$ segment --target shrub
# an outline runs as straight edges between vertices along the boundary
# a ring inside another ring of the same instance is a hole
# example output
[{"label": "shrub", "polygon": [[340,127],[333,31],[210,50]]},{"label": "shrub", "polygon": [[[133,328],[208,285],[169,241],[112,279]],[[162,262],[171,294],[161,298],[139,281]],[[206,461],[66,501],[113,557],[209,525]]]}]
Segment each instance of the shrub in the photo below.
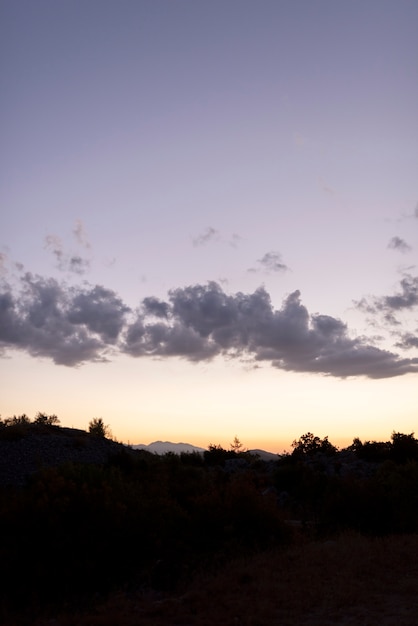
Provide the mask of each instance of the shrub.
[{"label": "shrub", "polygon": [[102,418],[93,418],[89,423],[89,433],[97,437],[105,438],[110,437],[111,433],[110,434],[110,429],[108,425],[105,425]]}]

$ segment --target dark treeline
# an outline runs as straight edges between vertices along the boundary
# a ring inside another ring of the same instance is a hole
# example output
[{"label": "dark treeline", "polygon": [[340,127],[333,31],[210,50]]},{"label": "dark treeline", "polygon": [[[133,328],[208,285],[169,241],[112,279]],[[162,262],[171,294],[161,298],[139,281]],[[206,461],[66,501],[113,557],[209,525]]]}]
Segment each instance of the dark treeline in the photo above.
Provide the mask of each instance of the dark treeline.
[{"label": "dark treeline", "polygon": [[[418,441],[413,434],[393,433],[388,442],[361,442],[357,437],[347,449],[339,450],[329,441],[307,433],[292,444],[293,452],[277,457],[277,461],[265,461],[244,450],[237,438],[228,450],[212,444],[203,454],[191,453],[157,455],[123,446],[111,454],[105,463],[57,463],[52,467],[40,467],[28,477],[25,485],[0,487],[0,559],[5,576],[0,591],[0,607],[4,616],[15,607],[57,607],[69,602],[82,602],[118,587],[172,590],[187,582],[196,572],[219,567],[225,560],[277,546],[335,535],[349,529],[372,535],[418,532]],[[0,425],[0,446],[22,442],[38,429],[45,435],[60,430],[57,417],[38,414],[34,421],[22,416],[2,421]],[[102,421],[90,422],[88,437],[93,441],[104,440],[107,432]],[[80,445],[78,430],[73,445]]]}]

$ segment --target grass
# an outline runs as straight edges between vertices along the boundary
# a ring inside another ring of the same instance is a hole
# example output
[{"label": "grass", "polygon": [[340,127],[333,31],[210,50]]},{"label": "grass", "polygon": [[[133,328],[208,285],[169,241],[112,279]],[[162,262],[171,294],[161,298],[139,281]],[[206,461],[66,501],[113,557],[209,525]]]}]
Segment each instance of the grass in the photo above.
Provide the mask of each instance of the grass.
[{"label": "grass", "polygon": [[371,538],[349,533],[332,540],[302,543],[286,548],[278,548],[250,557],[234,560],[213,573],[199,573],[189,585],[175,594],[164,594],[143,590],[120,591],[84,611],[69,608],[65,613],[46,620],[35,619],[10,622],[10,626],[26,623],[35,626],[210,626],[217,624],[224,626],[265,626],[269,625],[292,626],[416,626],[418,622],[418,534]]}]

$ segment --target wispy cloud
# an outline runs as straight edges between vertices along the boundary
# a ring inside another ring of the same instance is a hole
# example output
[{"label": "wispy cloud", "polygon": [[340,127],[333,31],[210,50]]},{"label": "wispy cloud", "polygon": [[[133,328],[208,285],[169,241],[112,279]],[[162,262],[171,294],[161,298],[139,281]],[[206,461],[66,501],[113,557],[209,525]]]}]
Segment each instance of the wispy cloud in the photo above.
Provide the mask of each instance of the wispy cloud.
[{"label": "wispy cloud", "polygon": [[6,263],[7,265],[7,255],[4,253],[0,252],[0,275],[6,274],[7,272]]},{"label": "wispy cloud", "polygon": [[272,251],[265,254],[261,259],[257,260],[258,265],[257,267],[249,268],[248,272],[256,273],[259,272],[271,273],[282,272],[286,271],[289,269],[287,265],[283,263],[282,258],[280,252]]},{"label": "wispy cloud", "polygon": [[[418,276],[412,276],[411,274],[405,273],[399,283],[400,287],[395,294],[382,296],[378,297],[372,296],[354,302],[355,306],[360,310],[370,316],[373,324],[378,325],[379,318],[382,324],[390,328],[392,334],[408,339],[397,343],[396,347],[410,348],[415,346],[415,340],[412,340],[413,335],[409,332],[399,332],[403,326],[402,319],[402,313],[409,313],[418,307]],[[416,336],[418,339],[418,328]]]},{"label": "wispy cloud", "polygon": [[[274,309],[267,290],[260,288],[253,293],[227,294],[218,283],[213,282],[170,290],[167,301],[151,296],[144,298],[135,311],[128,307],[115,292],[102,286],[85,284],[81,287],[69,287],[64,283],[27,273],[22,275],[17,288],[3,281],[0,293],[0,346],[4,349],[21,349],[34,356],[50,358],[57,364],[76,366],[84,362],[108,360],[115,353],[124,353],[135,357],[184,358],[194,362],[209,361],[216,356],[268,364],[282,370],[323,374],[337,377],[364,376],[371,378],[383,378],[418,372],[418,358],[402,358],[394,352],[380,349],[364,337],[351,337],[346,324],[337,318],[322,314],[311,314],[302,303],[300,291],[295,291],[285,298],[280,309]],[[417,295],[417,283],[407,283],[399,301],[388,300],[387,307],[413,306]],[[413,346],[416,338],[412,335],[404,340]]]},{"label": "wispy cloud", "polygon": [[192,239],[193,246],[197,247],[205,245],[212,241],[219,239],[219,231],[212,227],[207,227],[204,231]]},{"label": "wispy cloud", "polygon": [[412,248],[403,239],[397,236],[393,236],[395,237],[392,237],[388,244],[388,248],[391,249],[396,250],[404,254],[410,251],[411,251]]},{"label": "wispy cloud", "polygon": [[64,247],[61,238],[53,234],[48,234],[44,240],[44,248],[51,252],[55,258],[56,262],[56,268],[64,272],[69,272],[81,275],[86,273],[90,268],[90,260],[77,254],[70,254],[64,251]]},{"label": "wispy cloud", "polygon": [[88,239],[86,231],[82,220],[78,219],[77,218],[75,226],[73,230],[73,233],[79,245],[87,249],[91,249],[91,245]]}]

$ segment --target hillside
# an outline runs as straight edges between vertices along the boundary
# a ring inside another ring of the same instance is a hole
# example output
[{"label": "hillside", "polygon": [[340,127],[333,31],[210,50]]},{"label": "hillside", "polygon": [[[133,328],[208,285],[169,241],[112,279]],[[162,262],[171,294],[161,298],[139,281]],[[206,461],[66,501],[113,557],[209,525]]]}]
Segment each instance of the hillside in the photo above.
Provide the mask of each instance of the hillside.
[{"label": "hillside", "polygon": [[114,455],[126,449],[126,446],[102,437],[96,437],[82,430],[57,426],[40,426],[34,423],[16,427],[11,426],[5,429],[0,430],[0,485],[23,485],[29,477],[39,470],[67,463],[96,464],[104,464]]},{"label": "hillside", "polygon": [[[393,434],[390,442],[354,442],[348,449],[339,451],[327,440],[308,433],[295,442],[293,453],[264,462],[258,455],[211,446],[202,453],[158,454],[133,449],[100,436],[55,425],[24,422],[0,427],[0,536],[8,539],[0,543],[0,560],[7,574],[0,590],[0,621],[5,624],[30,623],[60,614],[67,606],[78,607],[81,614],[99,603],[104,613],[97,624],[110,625],[111,610],[134,612],[137,621],[126,619],[112,622],[127,624],[264,624],[279,617],[282,624],[290,623],[292,610],[299,617],[295,624],[315,624],[302,619],[296,600],[287,612],[274,599],[294,592],[280,581],[305,577],[303,594],[312,584],[311,602],[322,593],[322,604],[315,614],[321,624],[327,605],[340,616],[349,609],[350,597],[360,597],[361,586],[350,581],[354,571],[365,586],[365,572],[376,577],[376,564],[386,559],[387,575],[381,571],[382,588],[393,587],[393,603],[398,596],[402,602],[417,588],[418,574],[409,552],[416,544],[418,529],[418,441],[411,435]],[[361,603],[374,604],[374,619],[378,613],[378,586],[369,584],[370,597],[361,596]],[[253,612],[245,611],[245,600],[249,598],[257,605],[258,597],[264,598],[271,620],[258,605]],[[67,613],[61,624],[84,623],[80,614],[75,622]],[[365,553],[378,554],[385,547],[389,552],[377,561]],[[340,560],[353,554],[354,562],[345,566]],[[340,624],[356,624],[354,612],[349,620]],[[199,622],[193,622],[193,611],[200,612]],[[219,597],[220,604],[210,604],[211,597]],[[403,578],[393,574],[403,568]],[[413,606],[405,615],[409,621]],[[96,624],[93,617],[84,624]],[[334,589],[330,595],[323,585]]]}]

